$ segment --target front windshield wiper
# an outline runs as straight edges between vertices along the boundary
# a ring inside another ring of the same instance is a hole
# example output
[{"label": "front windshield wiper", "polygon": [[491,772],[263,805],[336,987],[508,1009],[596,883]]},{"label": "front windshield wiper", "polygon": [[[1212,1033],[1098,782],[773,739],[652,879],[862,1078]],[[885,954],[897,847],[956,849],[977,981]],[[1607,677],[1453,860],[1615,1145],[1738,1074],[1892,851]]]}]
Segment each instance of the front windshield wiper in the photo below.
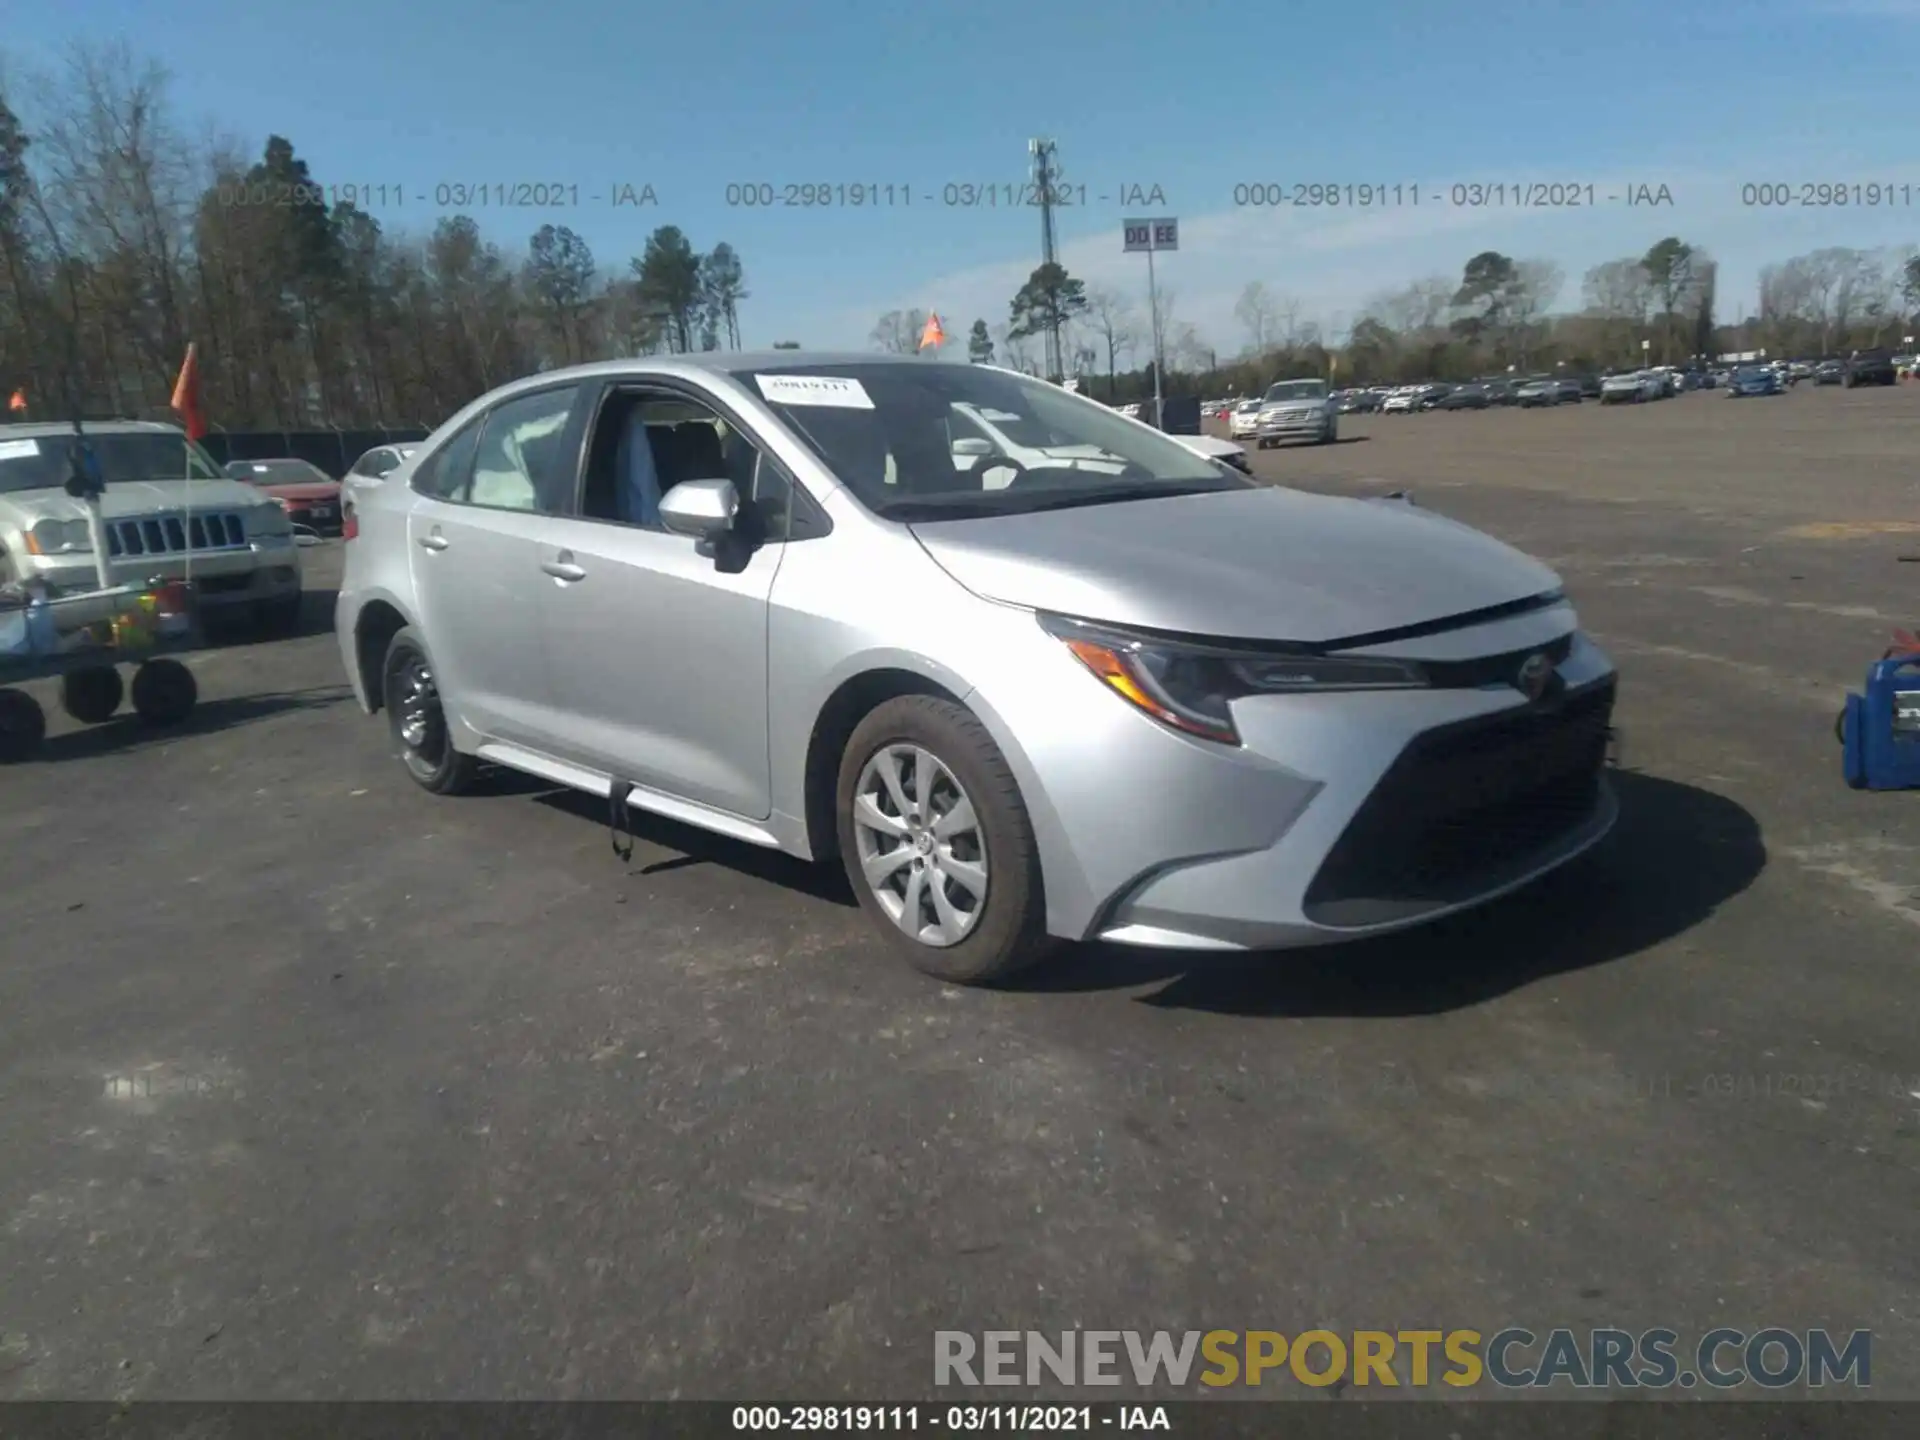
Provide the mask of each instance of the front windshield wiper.
[{"label": "front windshield wiper", "polygon": [[1181,497],[1200,494],[1222,493],[1239,487],[1202,481],[1184,481],[1072,490],[1041,497],[1036,495],[1022,509],[1028,512],[1063,509],[1117,502]]},{"label": "front windshield wiper", "polygon": [[876,511],[883,519],[903,521],[975,518],[1009,513],[1009,505],[972,498],[955,498],[947,500],[932,499],[895,501],[876,507]]},{"label": "front windshield wiper", "polygon": [[1017,515],[1127,501],[1172,498],[1201,494],[1225,493],[1243,487],[1194,479],[1189,481],[1064,489],[1049,492],[993,491],[990,498],[968,497],[896,501],[876,509],[881,518],[899,521],[927,521]]}]

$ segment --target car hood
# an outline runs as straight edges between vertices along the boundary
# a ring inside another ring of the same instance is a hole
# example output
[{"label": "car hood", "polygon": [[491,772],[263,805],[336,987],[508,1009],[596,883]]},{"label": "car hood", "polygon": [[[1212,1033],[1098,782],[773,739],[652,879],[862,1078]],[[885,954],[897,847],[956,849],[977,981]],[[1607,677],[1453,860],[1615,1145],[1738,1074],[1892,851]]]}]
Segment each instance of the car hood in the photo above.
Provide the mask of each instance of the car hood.
[{"label": "car hood", "polygon": [[985,598],[1107,623],[1203,636],[1325,644],[1462,615],[1556,590],[1561,584],[1552,571],[1492,538],[1423,509],[1265,487],[1254,489],[1009,516],[918,524],[910,528],[934,560],[963,586]]},{"label": "car hood", "polygon": [[1233,441],[1205,435],[1169,435],[1172,440],[1203,456],[1214,458],[1245,454],[1245,448]]},{"label": "car hood", "polygon": [[[109,483],[101,500],[101,515],[109,520],[185,510],[245,510],[266,503],[254,488],[229,479],[184,481],[178,480]],[[48,488],[0,495],[0,510],[10,511],[28,525],[47,519],[62,520],[85,519],[85,507],[61,488]]]}]

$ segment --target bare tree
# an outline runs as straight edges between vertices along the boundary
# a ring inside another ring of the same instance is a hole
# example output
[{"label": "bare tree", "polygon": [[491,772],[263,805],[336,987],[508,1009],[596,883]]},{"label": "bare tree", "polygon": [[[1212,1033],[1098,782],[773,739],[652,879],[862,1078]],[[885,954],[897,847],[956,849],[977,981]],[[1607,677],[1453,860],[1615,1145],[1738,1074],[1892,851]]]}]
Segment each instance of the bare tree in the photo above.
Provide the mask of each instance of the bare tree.
[{"label": "bare tree", "polygon": [[1458,283],[1444,276],[1430,276],[1376,297],[1363,308],[1364,316],[1376,319],[1397,334],[1407,337],[1428,335],[1441,329],[1451,305]]},{"label": "bare tree", "polygon": [[1638,359],[1638,342],[1644,336],[1655,301],[1652,282],[1640,258],[1625,258],[1594,265],[1584,276],[1582,291],[1588,314],[1598,321],[1604,351],[1610,360]]},{"label": "bare tree", "polygon": [[1274,347],[1280,322],[1278,306],[1262,281],[1253,281],[1245,287],[1235,307],[1235,317],[1248,333],[1247,354],[1254,356],[1265,354]]},{"label": "bare tree", "polygon": [[890,353],[912,354],[917,352],[927,319],[925,312],[917,309],[889,311],[882,315],[871,332],[870,340],[879,348]]},{"label": "bare tree", "polygon": [[1109,385],[1108,390],[1109,398],[1113,395],[1119,357],[1130,350],[1134,343],[1135,318],[1131,303],[1125,296],[1107,286],[1091,285],[1087,291],[1087,308],[1083,318],[1084,325],[1095,338],[1104,355]]},{"label": "bare tree", "polygon": [[1174,321],[1170,330],[1163,331],[1163,343],[1169,368],[1189,372],[1201,372],[1210,368],[1212,350],[1193,324],[1183,321]]},{"label": "bare tree", "polygon": [[1511,330],[1510,346],[1520,368],[1527,368],[1529,358],[1541,336],[1541,319],[1558,298],[1565,285],[1565,271],[1551,259],[1535,258],[1516,261],[1506,313]]}]

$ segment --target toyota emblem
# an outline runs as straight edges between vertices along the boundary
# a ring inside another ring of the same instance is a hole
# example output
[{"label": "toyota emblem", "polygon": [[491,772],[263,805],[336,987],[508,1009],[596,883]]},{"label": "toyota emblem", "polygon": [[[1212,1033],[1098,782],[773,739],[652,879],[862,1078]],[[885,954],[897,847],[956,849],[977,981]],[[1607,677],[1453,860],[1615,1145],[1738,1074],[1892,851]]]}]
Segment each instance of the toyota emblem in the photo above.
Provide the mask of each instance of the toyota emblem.
[{"label": "toyota emblem", "polygon": [[1524,693],[1530,701],[1537,701],[1546,693],[1554,674],[1554,663],[1548,654],[1541,652],[1529,656],[1520,667],[1515,680],[1516,687]]}]

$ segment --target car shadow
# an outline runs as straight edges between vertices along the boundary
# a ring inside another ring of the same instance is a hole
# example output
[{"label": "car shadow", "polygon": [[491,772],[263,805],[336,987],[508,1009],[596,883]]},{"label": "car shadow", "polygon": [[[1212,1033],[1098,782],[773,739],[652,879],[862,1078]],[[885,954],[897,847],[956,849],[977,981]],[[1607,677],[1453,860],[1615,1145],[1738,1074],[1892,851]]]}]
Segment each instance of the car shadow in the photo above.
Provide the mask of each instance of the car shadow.
[{"label": "car shadow", "polygon": [[203,634],[208,648],[223,649],[305,637],[332,632],[337,591],[334,587],[312,587],[304,590],[298,622],[288,631],[263,630],[246,606],[211,607],[204,613]]},{"label": "car shadow", "polygon": [[1382,1017],[1436,1014],[1473,1005],[1543,978],[1624,959],[1685,932],[1754,883],[1768,860],[1758,822],[1738,803],[1698,787],[1629,771],[1615,771],[1621,816],[1613,835],[1580,860],[1498,901],[1407,932],[1320,948],[1230,955],[1152,950],[1097,944],[1074,946],[1006,987],[1040,994],[1161,986],[1136,998],[1149,1006],[1261,1017]]},{"label": "car shadow", "polygon": [[35,754],[31,763],[62,762],[89,759],[150,744],[224,731],[284,713],[327,709],[352,700],[351,688],[343,684],[312,687],[300,690],[202,699],[182,722],[168,726],[149,726],[126,707],[108,722],[48,736]]},{"label": "car shadow", "polygon": [[[709,863],[840,906],[858,908],[858,900],[839,865],[816,864],[630,807],[627,824],[637,847],[630,867],[636,875],[652,876]],[[607,800],[570,789],[556,789],[541,781],[528,781],[527,790],[536,801],[611,831],[611,818]],[[677,853],[644,861],[638,850],[641,845]],[[518,781],[504,773],[487,787],[495,793],[504,793],[495,786],[514,786]]]}]

